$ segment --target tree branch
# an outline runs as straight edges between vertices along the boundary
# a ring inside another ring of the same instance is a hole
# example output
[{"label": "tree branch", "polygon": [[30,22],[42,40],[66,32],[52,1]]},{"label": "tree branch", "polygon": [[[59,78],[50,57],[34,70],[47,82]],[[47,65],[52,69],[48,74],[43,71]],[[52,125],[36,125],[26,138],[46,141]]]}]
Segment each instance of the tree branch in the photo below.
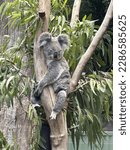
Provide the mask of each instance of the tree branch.
[{"label": "tree branch", "polygon": [[76,22],[79,18],[79,14],[80,10],[81,0],[75,0],[73,6],[72,14],[71,19],[70,26],[73,27],[74,27]]},{"label": "tree branch", "polygon": [[39,16],[43,21],[44,23],[44,27],[43,25],[44,32],[49,30],[48,29],[49,24],[48,26],[50,13],[51,5],[51,1],[49,0],[39,0],[39,11],[38,9]]},{"label": "tree branch", "polygon": [[107,12],[103,21],[100,27],[92,41],[90,45],[85,53],[81,58],[73,74],[70,85],[70,92],[72,92],[76,87],[80,78],[80,76],[84,68],[92,55],[96,48],[103,36],[105,32],[106,31],[110,21],[111,21],[111,20],[113,16],[113,0],[111,0],[111,1],[108,8]]}]

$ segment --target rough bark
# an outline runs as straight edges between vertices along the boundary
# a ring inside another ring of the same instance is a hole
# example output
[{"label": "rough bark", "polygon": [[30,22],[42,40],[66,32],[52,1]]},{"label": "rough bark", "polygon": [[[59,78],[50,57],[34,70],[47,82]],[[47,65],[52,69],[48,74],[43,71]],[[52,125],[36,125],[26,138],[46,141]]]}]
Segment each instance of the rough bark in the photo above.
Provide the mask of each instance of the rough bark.
[{"label": "rough bark", "polygon": [[81,0],[75,0],[73,6],[71,19],[70,26],[73,27],[75,26],[76,22],[79,18],[79,14],[80,10]]},{"label": "rough bark", "polygon": [[[0,111],[0,129],[3,133],[7,140],[9,144],[13,144],[19,148],[21,150],[29,150],[30,144],[30,138],[32,134],[32,128],[31,123],[27,118],[27,113],[26,113],[28,109],[29,101],[27,97],[23,97],[21,100],[21,102],[23,105],[23,107],[22,107],[17,99],[15,100],[13,106],[8,107],[5,102]],[[18,30],[12,30],[8,29],[8,25],[5,29],[4,27],[7,23],[8,21],[5,16],[4,20],[0,20],[0,46],[4,41],[3,35],[10,35],[10,39],[11,39],[9,44],[8,47],[12,46],[16,40],[20,35],[20,31]],[[5,1],[3,0],[4,1],[0,1],[0,4]]]},{"label": "rough bark", "polygon": [[80,78],[80,76],[84,68],[92,55],[96,49],[96,48],[100,41],[103,37],[103,36],[106,31],[110,21],[111,21],[111,20],[113,16],[113,0],[111,0],[111,1],[108,8],[107,12],[103,21],[100,27],[92,41],[85,53],[81,58],[73,74],[71,81],[70,87],[70,91],[73,91],[76,87]]},{"label": "rough bark", "polygon": [[[43,94],[41,96],[42,105],[43,105],[46,115],[46,117],[48,121],[51,131],[51,136],[52,150],[67,150],[67,129],[66,120],[62,112],[58,115],[56,120],[49,120],[49,116],[50,116],[52,110],[55,103],[55,95],[53,90],[51,86],[49,86],[43,90]],[[39,2],[39,15],[44,24],[44,25],[43,29],[39,29],[36,34],[36,36],[34,42],[34,61],[36,77],[37,81],[41,80],[42,79],[44,75],[47,70],[44,60],[44,56],[42,52],[39,49],[37,44],[38,38],[41,32],[43,31],[47,31],[48,29],[48,24],[50,12],[50,0],[47,1],[41,0]]]},{"label": "rough bark", "polygon": [[[4,26],[7,22],[7,19],[5,17],[4,19],[0,19],[0,46],[3,42],[3,36],[8,34],[8,27],[4,28]],[[5,1],[3,0],[1,0],[0,3],[0,5]],[[0,16],[1,18],[1,13]],[[3,29],[4,29],[4,30],[3,31]]]},{"label": "rough bark", "polygon": [[14,106],[8,108],[7,105],[4,105],[1,110],[0,113],[0,129],[4,134],[9,144],[13,144],[13,142],[16,147],[17,145],[20,150],[29,150],[30,144],[30,140],[32,129],[31,122],[26,118],[26,114],[27,115],[25,111],[27,111],[28,107],[27,100],[28,102],[27,98],[23,98],[25,99],[21,102],[23,102],[23,106],[25,110],[24,111],[20,104],[16,101],[14,102]]}]

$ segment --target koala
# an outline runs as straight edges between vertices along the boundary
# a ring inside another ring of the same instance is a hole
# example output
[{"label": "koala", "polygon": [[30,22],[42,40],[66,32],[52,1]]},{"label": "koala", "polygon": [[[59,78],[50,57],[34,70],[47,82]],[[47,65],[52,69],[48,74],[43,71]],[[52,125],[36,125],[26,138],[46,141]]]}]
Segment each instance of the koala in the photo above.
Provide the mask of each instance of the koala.
[{"label": "koala", "polygon": [[[56,95],[56,103],[51,113],[50,118],[51,119],[56,119],[57,114],[61,111],[64,105],[65,100],[66,100],[69,89],[70,77],[69,68],[68,64],[63,55],[64,55],[65,50],[69,45],[69,39],[67,35],[63,34],[60,35],[56,37],[53,37],[50,33],[46,32],[45,32],[40,35],[38,44],[40,48],[44,55],[48,71],[47,72],[43,78],[38,84],[36,88],[34,90],[35,105],[39,104],[39,102],[40,96],[44,88],[49,85],[53,85],[52,86]],[[33,102],[34,104],[34,99]]]}]

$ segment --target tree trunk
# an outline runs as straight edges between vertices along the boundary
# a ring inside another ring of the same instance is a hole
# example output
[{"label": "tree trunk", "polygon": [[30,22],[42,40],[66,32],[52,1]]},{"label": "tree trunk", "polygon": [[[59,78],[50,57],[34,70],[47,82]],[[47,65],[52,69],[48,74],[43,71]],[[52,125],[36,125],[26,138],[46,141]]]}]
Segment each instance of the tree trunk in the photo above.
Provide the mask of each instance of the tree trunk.
[{"label": "tree trunk", "polygon": [[[13,107],[12,106],[8,108],[6,105],[3,106],[0,112],[0,129],[4,134],[9,144],[12,145],[14,143],[15,146],[19,146],[17,147],[21,150],[29,150],[30,144],[31,144],[30,139],[32,131],[32,128],[31,123],[26,117],[26,113],[23,109],[19,103],[20,102],[15,101]],[[28,102],[27,98],[23,98],[25,99],[22,101],[24,109],[27,111],[28,110],[28,106],[27,102]]]},{"label": "tree trunk", "polygon": [[[52,150],[67,150],[67,137],[68,139],[67,132],[67,126],[65,117],[62,112],[58,115],[56,120],[49,120],[49,116],[50,116],[52,110],[55,103],[55,95],[51,85],[43,90],[43,94],[41,96],[42,105],[43,105],[46,115],[51,131],[51,138]],[[42,30],[43,29],[39,29],[36,34],[36,36],[34,42],[34,62],[36,77],[37,81],[41,80],[47,70],[44,60],[44,56],[42,52],[39,49],[37,44],[38,38]],[[47,31],[48,29],[48,24],[50,12],[50,0],[47,1],[41,0],[39,2],[39,15],[44,24],[43,31]]]}]

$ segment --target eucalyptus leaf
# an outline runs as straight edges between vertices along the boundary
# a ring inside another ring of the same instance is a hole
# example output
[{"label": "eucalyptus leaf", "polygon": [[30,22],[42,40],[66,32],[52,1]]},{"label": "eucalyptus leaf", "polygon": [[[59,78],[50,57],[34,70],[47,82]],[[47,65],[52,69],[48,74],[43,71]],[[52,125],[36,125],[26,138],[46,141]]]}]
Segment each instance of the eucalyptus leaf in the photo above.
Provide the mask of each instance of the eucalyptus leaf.
[{"label": "eucalyptus leaf", "polygon": [[6,89],[9,89],[9,85],[11,81],[12,80],[16,77],[14,76],[10,76],[6,83]]}]

